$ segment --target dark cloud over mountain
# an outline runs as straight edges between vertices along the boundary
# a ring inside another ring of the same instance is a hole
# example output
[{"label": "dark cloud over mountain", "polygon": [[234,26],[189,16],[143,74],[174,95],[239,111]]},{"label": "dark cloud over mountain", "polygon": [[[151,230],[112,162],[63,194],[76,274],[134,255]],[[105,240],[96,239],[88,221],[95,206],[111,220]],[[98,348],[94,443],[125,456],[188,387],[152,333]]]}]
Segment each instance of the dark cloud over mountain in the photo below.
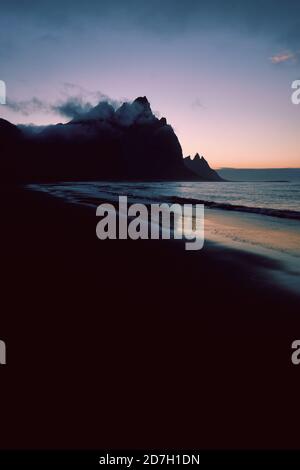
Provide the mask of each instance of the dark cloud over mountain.
[{"label": "dark cloud over mountain", "polygon": [[[94,119],[101,118],[106,119],[110,113],[110,109],[114,110],[122,104],[116,100],[113,100],[100,92],[88,93],[84,93],[74,96],[68,96],[64,99],[62,99],[53,104],[48,103],[36,97],[28,100],[20,100],[20,101],[9,99],[7,101],[7,107],[13,111],[28,116],[35,113],[52,113],[54,112],[69,119]],[[84,98],[89,95],[93,98],[97,97],[100,100],[96,106],[86,99]],[[79,88],[74,85],[75,89]]]},{"label": "dark cloud over mountain", "polygon": [[31,99],[27,100],[15,101],[17,100],[8,99],[6,104],[8,108],[15,112],[18,112],[24,115],[30,115],[37,112],[41,112],[45,113],[50,112],[52,111],[52,107],[48,104],[39,99],[39,98],[34,97]]},{"label": "dark cloud over mountain", "polygon": [[66,124],[60,124],[41,127],[33,126],[15,126],[4,120],[0,120],[1,175],[7,180],[30,181],[40,180],[109,179],[195,179],[195,175],[184,166],[181,146],[172,128],[164,118],[158,119],[153,113],[146,97],[139,97],[131,103],[126,102],[116,109],[108,102],[101,102],[94,107],[69,100],[60,111],[74,118]]}]

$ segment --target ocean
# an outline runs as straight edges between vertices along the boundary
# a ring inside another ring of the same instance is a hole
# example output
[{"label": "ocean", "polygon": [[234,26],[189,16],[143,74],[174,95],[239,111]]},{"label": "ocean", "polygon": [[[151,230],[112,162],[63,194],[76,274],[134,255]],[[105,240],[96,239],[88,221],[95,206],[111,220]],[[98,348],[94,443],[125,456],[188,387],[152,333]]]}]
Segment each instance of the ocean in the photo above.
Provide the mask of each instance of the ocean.
[{"label": "ocean", "polygon": [[300,282],[300,182],[287,183],[263,182],[157,182],[63,182],[50,184],[36,184],[30,185],[30,189],[44,192],[74,204],[84,205],[95,208],[104,201],[118,202],[119,195],[127,195],[129,203],[141,202],[146,204],[162,202],[204,204],[204,249],[211,244],[225,247],[270,260],[269,274],[275,280],[288,289],[298,293]]},{"label": "ocean", "polygon": [[149,203],[153,202],[202,203],[208,207],[230,211],[248,212],[293,219],[300,219],[300,182],[275,182],[164,182],[66,182],[60,183],[37,185],[31,185],[31,189],[38,189],[75,203],[93,205],[98,205],[102,199],[116,201],[119,195],[127,195],[129,202],[140,202]]}]

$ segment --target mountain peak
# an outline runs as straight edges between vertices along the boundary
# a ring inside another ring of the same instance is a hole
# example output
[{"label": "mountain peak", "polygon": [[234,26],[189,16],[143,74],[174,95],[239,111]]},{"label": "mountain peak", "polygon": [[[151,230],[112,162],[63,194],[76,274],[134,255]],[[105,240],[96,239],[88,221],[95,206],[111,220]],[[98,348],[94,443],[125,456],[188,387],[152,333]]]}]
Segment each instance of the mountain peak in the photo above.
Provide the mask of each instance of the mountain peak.
[{"label": "mountain peak", "polygon": [[142,96],[144,97],[137,97],[134,101],[134,103],[137,103],[145,107],[150,107],[150,104],[146,96]]},{"label": "mountain peak", "polygon": [[209,167],[209,164],[208,163],[203,156],[200,157],[199,153],[196,153],[196,154],[193,160],[196,162],[198,162]]},{"label": "mountain peak", "polygon": [[211,169],[208,163],[203,156],[200,156],[197,152],[193,159],[190,158],[190,156],[185,158],[184,161],[185,165],[202,179],[202,180],[207,181],[222,181],[222,179],[217,173],[217,172]]}]

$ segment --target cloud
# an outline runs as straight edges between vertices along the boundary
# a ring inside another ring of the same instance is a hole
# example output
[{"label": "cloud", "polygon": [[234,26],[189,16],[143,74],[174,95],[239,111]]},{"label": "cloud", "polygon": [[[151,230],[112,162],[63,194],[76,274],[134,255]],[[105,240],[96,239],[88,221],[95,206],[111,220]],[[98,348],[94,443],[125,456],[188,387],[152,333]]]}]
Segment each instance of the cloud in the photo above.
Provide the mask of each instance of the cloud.
[{"label": "cloud", "polygon": [[83,102],[82,97],[69,97],[66,101],[62,101],[52,106],[52,110],[65,117],[73,119],[79,119],[83,115],[89,112],[92,108],[92,104],[88,102]]},{"label": "cloud", "polygon": [[255,0],[242,2],[238,0],[163,0],[152,0],[151,2],[144,0],[89,0],[83,2],[79,0],[46,0],[42,1],[30,0],[24,2],[8,0],[1,0],[1,16],[9,15],[13,18],[21,18],[25,21],[41,25],[50,29],[44,34],[53,34],[59,30],[63,31],[70,27],[77,35],[79,26],[90,30],[99,28],[104,25],[114,30],[135,29],[149,31],[164,35],[180,35],[188,31],[219,30],[227,30],[232,31],[233,27],[237,32],[255,35],[259,34],[270,37],[274,41],[291,48],[291,50],[298,49],[300,45],[300,2],[296,0],[275,1],[271,0]]},{"label": "cloud", "polygon": [[272,56],[270,59],[273,64],[278,64],[293,60],[297,59],[296,58],[296,54],[294,53],[288,52],[284,52]]},{"label": "cloud", "polygon": [[[12,110],[27,116],[36,113],[54,113],[62,116],[73,122],[80,121],[102,121],[108,123],[114,122],[126,127],[131,125],[135,122],[144,123],[148,123],[158,118],[153,113],[146,97],[142,97],[130,102],[127,100],[121,104],[119,101],[111,99],[101,92],[89,93],[94,97],[100,97],[100,100],[94,104],[83,97],[83,89],[74,84],[65,84],[66,89],[70,89],[74,91],[80,89],[82,95],[72,96],[68,96],[61,100],[53,104],[46,102],[34,97],[30,100],[16,101],[9,100],[6,105]],[[41,128],[38,126],[34,126],[36,131]]]},{"label": "cloud", "polygon": [[113,99],[100,91],[94,91],[88,90],[80,85],[74,83],[68,82],[64,82],[63,85],[62,95],[65,96],[78,98],[79,101],[89,101],[95,104],[101,102],[99,101],[104,101],[112,105],[115,109],[119,107],[123,102],[128,101],[126,98],[122,98],[121,100]]},{"label": "cloud", "polygon": [[169,132],[171,128],[163,121],[159,122],[157,117],[153,114],[150,105],[146,97],[140,97],[130,103],[128,102],[123,103],[118,109],[114,109],[112,105],[105,101],[101,101],[95,106],[78,99],[69,97],[67,101],[54,105],[37,103],[47,109],[52,109],[72,119],[66,124],[54,124],[43,126],[37,126],[33,124],[18,126],[26,137],[36,139],[43,141],[52,142],[57,140],[78,142],[78,143],[94,141],[102,137],[115,137],[134,124],[143,126],[148,125],[156,130],[159,123],[160,129]]},{"label": "cloud", "polygon": [[27,100],[17,101],[9,99],[7,101],[7,107],[11,109],[12,111],[20,113],[26,116],[39,112],[47,113],[51,112],[51,106],[47,103],[46,103],[35,97],[31,99]]},{"label": "cloud", "polygon": [[41,100],[37,97],[27,100],[16,101],[11,99],[7,101],[7,107],[13,111],[21,114],[27,116],[38,113],[57,113],[64,117],[72,119],[78,119],[88,114],[94,107],[92,103],[84,100],[82,96],[71,96],[52,104]]},{"label": "cloud", "polygon": [[7,100],[7,107],[13,111],[21,114],[27,116],[38,113],[50,114],[54,113],[70,119],[101,119],[99,118],[107,119],[110,113],[120,107],[123,102],[128,102],[127,98],[121,101],[113,99],[99,91],[90,91],[78,85],[71,83],[64,83],[63,88],[61,93],[63,98],[54,103],[50,103],[42,100],[36,97],[26,100],[19,101],[11,99]]}]

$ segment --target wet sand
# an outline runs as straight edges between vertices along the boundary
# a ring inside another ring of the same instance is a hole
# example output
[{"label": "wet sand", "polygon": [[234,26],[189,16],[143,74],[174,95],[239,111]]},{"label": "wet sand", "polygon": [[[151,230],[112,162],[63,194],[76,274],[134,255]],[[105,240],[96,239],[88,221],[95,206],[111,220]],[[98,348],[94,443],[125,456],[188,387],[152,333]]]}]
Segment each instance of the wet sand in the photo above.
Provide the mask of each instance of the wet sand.
[{"label": "wet sand", "polygon": [[94,210],[65,203],[60,200],[22,188],[1,187],[1,263],[2,285],[1,308],[1,337],[7,341],[8,365],[3,369],[2,402],[6,404],[0,420],[6,431],[1,447],[20,448],[277,448],[298,447],[297,423],[300,418],[298,407],[300,367],[293,366],[290,359],[292,340],[300,338],[299,297],[274,281],[269,271],[279,268],[278,262],[269,257],[208,242],[201,252],[186,252],[180,241],[162,241],[98,240],[95,235],[96,219]]},{"label": "wet sand", "polygon": [[205,209],[205,240],[215,242],[225,247],[248,253],[259,255],[272,261],[267,269],[266,266],[265,278],[267,279],[271,277],[275,287],[286,289],[300,296],[300,224],[298,220],[294,220],[265,216],[258,214],[238,213],[234,213],[216,209]]}]

